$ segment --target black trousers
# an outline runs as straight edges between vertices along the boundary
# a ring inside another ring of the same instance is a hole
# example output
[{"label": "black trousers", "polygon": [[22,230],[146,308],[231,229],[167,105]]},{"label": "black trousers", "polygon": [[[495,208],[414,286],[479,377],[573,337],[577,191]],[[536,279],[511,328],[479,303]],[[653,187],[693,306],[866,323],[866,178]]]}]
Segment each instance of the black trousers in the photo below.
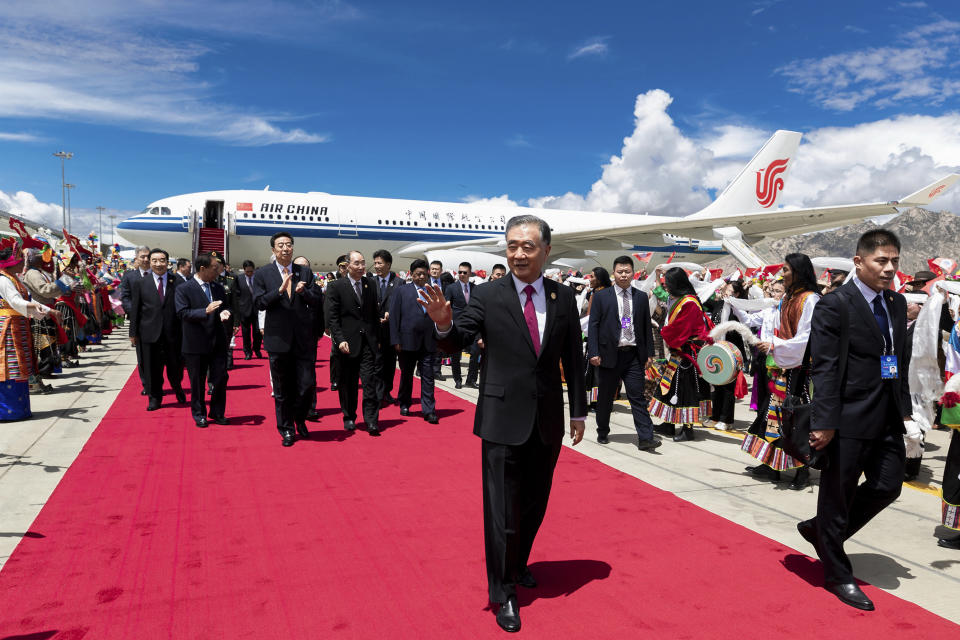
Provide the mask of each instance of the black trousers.
[{"label": "black trousers", "polygon": [[336,344],[331,339],[331,350],[329,362],[330,384],[339,383],[340,375],[340,368],[341,354]]},{"label": "black trousers", "polygon": [[175,349],[162,339],[154,343],[143,343],[141,350],[143,362],[143,368],[146,380],[145,388],[151,401],[158,403],[162,402],[163,388],[163,372],[166,368],[166,375],[171,387],[175,391],[182,391],[182,385],[183,367],[179,350]]},{"label": "black trousers", "polygon": [[[467,383],[477,382],[479,367],[481,350],[475,341],[469,348],[470,358],[467,374]],[[462,382],[462,368],[461,366],[462,354],[461,350],[451,354],[451,368],[455,382]]]},{"label": "black trousers", "polygon": [[414,371],[419,363],[421,373],[420,380],[420,399],[421,411],[424,416],[435,413],[435,402],[433,370],[433,359],[437,357],[436,352],[421,349],[416,351],[402,351],[399,356],[401,374],[400,379],[397,398],[399,406],[409,408],[412,402],[412,392]]},{"label": "black trousers", "polygon": [[[905,444],[898,427],[890,426],[883,435],[873,439],[855,439],[838,436],[829,444],[828,464],[821,474],[816,517],[819,550],[824,568],[826,582],[833,584],[854,582],[851,563],[843,548],[844,543],[900,495],[904,478]],[[864,483],[858,485],[861,472],[865,477]]]},{"label": "black trousers", "polygon": [[530,438],[522,445],[505,445],[482,440],[482,468],[485,554],[490,602],[503,603],[516,593],[516,581],[527,565],[534,540],[545,515],[554,472],[561,447],[561,439],[552,444],[542,442],[538,429],[534,428]]},{"label": "black trousers", "polygon": [[245,355],[250,356],[255,352],[260,352],[262,347],[262,333],[259,327],[259,317],[255,314],[249,318],[240,320],[241,333],[243,349]]},{"label": "black trousers", "polygon": [[609,425],[613,401],[622,379],[630,405],[635,427],[640,441],[653,439],[653,425],[647,409],[648,403],[644,394],[645,386],[645,361],[641,360],[636,348],[617,349],[617,361],[613,367],[597,367],[598,387],[598,396],[596,408],[596,416],[598,436],[607,436],[610,430]]},{"label": "black trousers", "polygon": [[[226,353],[225,349],[216,349],[210,354],[183,354],[189,378],[191,395],[191,413],[194,420],[199,421],[209,416],[213,418],[220,418],[225,417],[226,396],[226,387],[228,379]],[[208,379],[212,389],[208,414],[205,404],[205,394]]]},{"label": "black trousers", "polygon": [[390,344],[389,335],[381,334],[380,341],[380,357],[378,375],[380,380],[382,395],[384,397],[391,394],[394,386],[394,382],[398,359],[394,346]]},{"label": "black trousers", "polygon": [[[141,381],[142,389],[149,392],[148,383],[148,379],[144,364],[142,342],[138,340],[135,346],[135,350],[137,361],[138,374]],[[69,354],[75,356],[76,353]],[[73,351],[76,351],[75,346]]]},{"label": "black trousers", "polygon": [[310,406],[310,396],[315,394],[315,350],[311,354],[309,348],[296,347],[288,352],[268,352],[278,430],[282,432],[295,429],[295,423],[304,421]]},{"label": "black trousers", "polygon": [[735,395],[736,379],[732,382],[725,385],[714,385],[712,393],[712,412],[711,419],[731,425],[734,423],[734,414],[736,399]]},{"label": "black trousers", "polygon": [[380,389],[380,380],[378,372],[379,351],[373,349],[367,341],[362,341],[359,354],[347,356],[340,354],[339,365],[338,396],[344,420],[356,421],[359,392],[359,382],[363,383],[363,416],[367,428],[378,426],[379,409],[382,396]]}]

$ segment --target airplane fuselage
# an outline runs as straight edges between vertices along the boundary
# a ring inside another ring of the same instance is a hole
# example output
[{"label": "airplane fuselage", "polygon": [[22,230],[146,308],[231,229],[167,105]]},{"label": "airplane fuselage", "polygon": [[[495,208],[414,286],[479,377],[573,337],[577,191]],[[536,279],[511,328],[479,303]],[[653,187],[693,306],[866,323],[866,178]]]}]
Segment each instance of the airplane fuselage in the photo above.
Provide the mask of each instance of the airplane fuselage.
[{"label": "airplane fuselage", "polygon": [[[228,258],[235,267],[247,258],[259,265],[270,258],[269,237],[280,230],[293,234],[296,254],[310,258],[314,270],[334,270],[336,257],[353,249],[363,253],[371,265],[373,251],[385,248],[394,254],[395,269],[405,269],[409,259],[431,253],[429,244],[490,239],[484,246],[457,251],[477,269],[489,269],[493,262],[504,262],[497,245],[502,243],[506,222],[514,216],[529,212],[546,220],[554,233],[588,231],[593,228],[635,224],[639,216],[626,214],[540,209],[482,203],[455,203],[330,195],[317,192],[303,193],[242,190],[227,190],[178,195],[153,202],[141,213],[118,224],[118,233],[131,243],[163,247],[173,256],[189,257],[194,249],[194,228],[223,229],[228,242]],[[682,238],[666,238],[661,234],[649,234],[633,244],[618,242],[598,242],[598,250],[565,255],[563,260],[587,268],[599,265],[609,268],[615,255],[653,251],[654,256],[710,259],[724,253],[718,242],[700,242]],[[643,216],[647,222],[676,220],[665,216]]]}]

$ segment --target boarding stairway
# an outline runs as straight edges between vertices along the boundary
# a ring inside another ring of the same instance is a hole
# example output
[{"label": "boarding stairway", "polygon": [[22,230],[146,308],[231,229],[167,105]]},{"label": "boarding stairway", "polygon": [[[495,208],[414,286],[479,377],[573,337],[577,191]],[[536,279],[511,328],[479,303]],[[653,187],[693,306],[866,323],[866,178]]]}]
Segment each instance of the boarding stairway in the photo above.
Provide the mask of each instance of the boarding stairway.
[{"label": "boarding stairway", "polygon": [[214,251],[227,262],[226,249],[226,230],[218,228],[200,228],[199,230],[195,254],[208,253]]},{"label": "boarding stairway", "polygon": [[759,268],[765,266],[766,261],[761,257],[746,243],[740,230],[734,227],[727,228],[718,228],[714,229],[714,235],[720,237],[724,249],[742,265],[747,268]]}]

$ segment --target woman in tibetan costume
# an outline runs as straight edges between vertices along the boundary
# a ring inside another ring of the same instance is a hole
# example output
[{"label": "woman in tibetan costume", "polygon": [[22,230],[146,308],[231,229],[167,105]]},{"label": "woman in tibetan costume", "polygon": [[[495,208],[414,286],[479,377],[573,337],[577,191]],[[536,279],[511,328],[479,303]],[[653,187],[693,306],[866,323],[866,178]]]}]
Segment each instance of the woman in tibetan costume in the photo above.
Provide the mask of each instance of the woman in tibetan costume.
[{"label": "woman in tibetan costume", "polygon": [[661,336],[670,350],[669,359],[661,375],[658,387],[649,405],[649,412],[652,417],[658,417],[667,425],[675,425],[674,441],[694,441],[693,425],[701,425],[711,412],[711,386],[701,379],[696,364],[698,352],[703,346],[712,342],[708,334],[713,325],[705,315],[696,293],[683,269],[674,266],[665,273],[663,286],[669,296],[666,324],[661,329]]},{"label": "woman in tibetan costume", "polygon": [[10,421],[31,418],[28,378],[35,373],[35,366],[29,318],[42,318],[54,312],[46,306],[30,301],[28,291],[18,278],[23,262],[18,240],[9,237],[0,243],[0,421]]},{"label": "woman in tibetan costume", "polygon": [[[779,480],[780,471],[798,469],[790,488],[798,490],[809,485],[809,469],[801,462],[788,455],[776,444],[780,437],[780,409],[788,388],[792,383],[804,386],[809,374],[809,362],[803,362],[810,333],[813,310],[820,297],[814,267],[806,254],[794,253],[786,256],[782,271],[782,278],[786,293],[779,306],[779,314],[774,317],[773,337],[756,346],[766,357],[770,394],[764,417],[763,407],[758,406],[758,418],[750,428],[741,447],[761,464],[746,468],[753,475]],[[792,379],[798,375],[804,378],[798,383]]]}]

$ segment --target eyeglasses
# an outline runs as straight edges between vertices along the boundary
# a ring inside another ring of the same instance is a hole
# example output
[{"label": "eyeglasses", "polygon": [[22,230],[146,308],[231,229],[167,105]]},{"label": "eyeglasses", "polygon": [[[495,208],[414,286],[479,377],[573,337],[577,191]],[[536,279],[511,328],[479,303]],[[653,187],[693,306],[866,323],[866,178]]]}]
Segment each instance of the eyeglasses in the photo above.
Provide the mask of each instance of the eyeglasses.
[{"label": "eyeglasses", "polygon": [[461,275],[468,275],[471,273],[468,271],[459,271],[458,274]]}]

